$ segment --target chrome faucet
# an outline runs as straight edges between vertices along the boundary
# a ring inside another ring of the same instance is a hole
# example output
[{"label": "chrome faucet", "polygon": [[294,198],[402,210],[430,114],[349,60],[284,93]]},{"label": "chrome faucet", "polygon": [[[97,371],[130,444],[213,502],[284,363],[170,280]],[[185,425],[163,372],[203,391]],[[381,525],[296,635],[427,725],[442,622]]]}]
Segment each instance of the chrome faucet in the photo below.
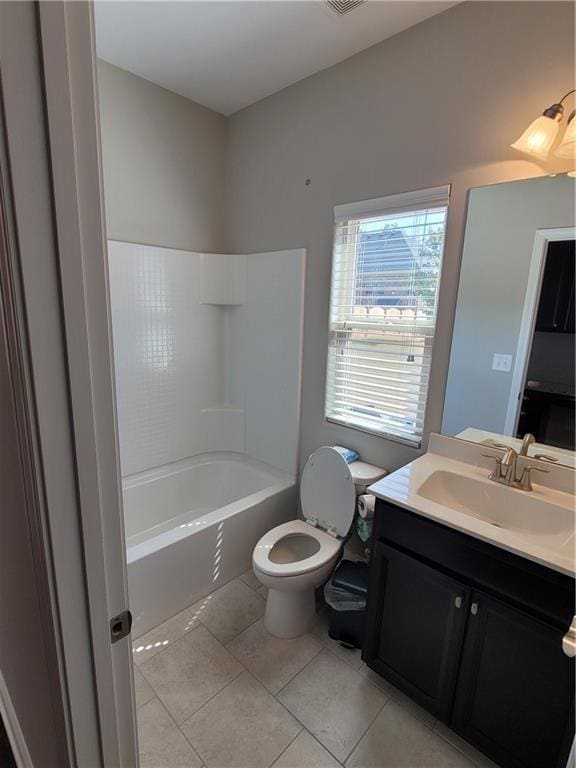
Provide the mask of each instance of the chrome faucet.
[{"label": "chrome faucet", "polygon": [[[508,486],[529,492],[533,491],[531,479],[531,473],[534,471],[545,473],[550,471],[534,465],[525,465],[518,477],[517,464],[518,456],[527,456],[522,450],[526,441],[525,451],[534,440],[533,435],[525,435],[520,453],[516,452],[512,447],[498,443],[492,443],[495,448],[503,449],[505,452],[503,457],[483,454],[484,457],[496,460],[496,467],[490,474],[488,479]],[[526,438],[532,439],[527,441]]]}]

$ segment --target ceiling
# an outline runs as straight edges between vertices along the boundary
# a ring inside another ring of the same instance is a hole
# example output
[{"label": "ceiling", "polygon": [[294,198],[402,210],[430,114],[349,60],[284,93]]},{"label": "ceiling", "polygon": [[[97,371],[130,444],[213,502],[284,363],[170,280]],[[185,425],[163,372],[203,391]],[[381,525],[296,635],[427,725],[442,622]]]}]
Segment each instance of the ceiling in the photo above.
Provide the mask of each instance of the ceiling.
[{"label": "ceiling", "polygon": [[370,0],[339,17],[323,0],[190,0],[186,2],[155,2],[98,0],[95,4],[97,49],[100,58],[217,111],[228,115],[321,70],[331,66],[364,49],[452,6],[456,2]]}]

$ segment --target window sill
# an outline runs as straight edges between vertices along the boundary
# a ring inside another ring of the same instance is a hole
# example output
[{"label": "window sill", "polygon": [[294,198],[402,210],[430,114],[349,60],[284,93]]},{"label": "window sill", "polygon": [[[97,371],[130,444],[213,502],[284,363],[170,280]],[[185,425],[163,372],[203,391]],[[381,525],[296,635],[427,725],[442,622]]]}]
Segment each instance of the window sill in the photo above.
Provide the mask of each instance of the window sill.
[{"label": "window sill", "polygon": [[398,436],[382,431],[365,426],[359,425],[348,421],[342,420],[332,417],[325,416],[325,421],[336,425],[341,426],[375,436],[385,440],[401,444],[414,449],[415,450],[420,450],[422,446],[422,440],[412,440]]}]

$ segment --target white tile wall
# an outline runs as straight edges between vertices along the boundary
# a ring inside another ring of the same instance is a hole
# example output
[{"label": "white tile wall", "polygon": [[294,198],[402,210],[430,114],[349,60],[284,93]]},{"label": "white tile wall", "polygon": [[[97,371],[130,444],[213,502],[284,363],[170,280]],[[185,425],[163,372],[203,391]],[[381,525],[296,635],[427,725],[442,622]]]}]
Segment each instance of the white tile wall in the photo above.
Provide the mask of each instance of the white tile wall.
[{"label": "white tile wall", "polygon": [[108,242],[112,318],[122,473],[127,475],[205,451],[203,409],[223,402],[225,374],[224,345],[226,319],[221,308],[200,303],[201,255],[183,251],[117,242]]},{"label": "white tile wall", "polygon": [[[246,451],[250,456],[295,474],[298,450],[304,257],[303,250],[241,256],[215,256],[214,265],[210,261],[211,255],[112,241],[108,245],[113,335],[122,474],[129,475],[210,450]],[[225,306],[234,301],[246,301],[239,306]]]}]

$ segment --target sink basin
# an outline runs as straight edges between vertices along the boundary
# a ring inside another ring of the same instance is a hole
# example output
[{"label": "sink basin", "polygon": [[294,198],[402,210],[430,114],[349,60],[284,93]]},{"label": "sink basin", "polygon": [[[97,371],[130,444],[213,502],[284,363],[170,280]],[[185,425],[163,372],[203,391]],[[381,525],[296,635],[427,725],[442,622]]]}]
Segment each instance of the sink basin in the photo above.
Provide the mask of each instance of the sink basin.
[{"label": "sink basin", "polygon": [[[417,494],[426,499],[504,529],[540,537],[548,536],[569,538],[574,532],[574,511],[566,493],[567,500],[558,500],[565,495],[555,491],[527,492],[507,487],[488,480],[477,479],[447,471],[439,470],[434,472],[419,486]],[[543,493],[547,494],[550,498],[543,497]]]}]

